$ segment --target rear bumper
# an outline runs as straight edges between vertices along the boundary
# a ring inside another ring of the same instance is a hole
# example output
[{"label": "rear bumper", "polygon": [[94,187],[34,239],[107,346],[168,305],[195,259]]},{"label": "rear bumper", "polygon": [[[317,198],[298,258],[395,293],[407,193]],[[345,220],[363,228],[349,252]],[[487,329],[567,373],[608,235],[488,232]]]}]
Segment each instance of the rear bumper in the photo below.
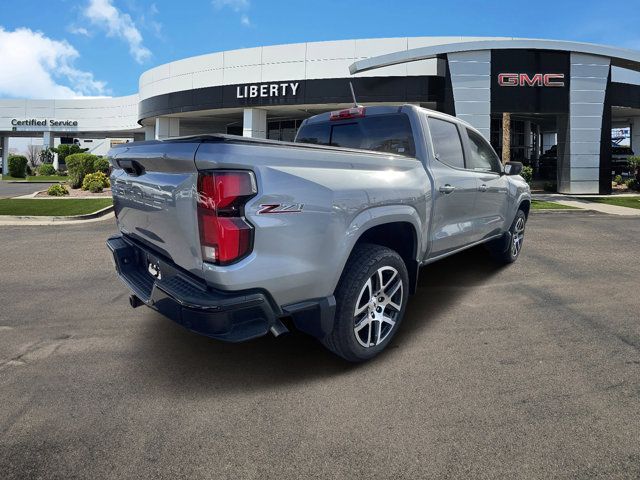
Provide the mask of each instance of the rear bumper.
[{"label": "rear bumper", "polygon": [[[281,313],[274,305],[266,292],[256,290],[237,292],[226,292],[210,288],[202,281],[179,269],[169,261],[141,245],[121,235],[110,237],[106,242],[113,255],[116,270],[120,279],[143,303],[193,332],[229,342],[239,342],[262,336],[270,331],[281,332],[286,329],[278,318]],[[158,267],[161,277],[154,277],[148,270],[150,263]]]}]

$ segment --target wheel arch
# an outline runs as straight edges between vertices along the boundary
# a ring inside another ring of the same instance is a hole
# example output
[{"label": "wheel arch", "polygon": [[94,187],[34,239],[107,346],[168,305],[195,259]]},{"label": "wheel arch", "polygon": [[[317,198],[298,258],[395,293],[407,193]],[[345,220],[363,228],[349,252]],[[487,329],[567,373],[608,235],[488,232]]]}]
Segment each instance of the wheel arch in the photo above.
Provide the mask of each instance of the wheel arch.
[{"label": "wheel arch", "polygon": [[525,217],[528,219],[531,207],[531,199],[527,198],[522,200],[521,200],[518,207],[518,210],[522,210],[525,214]]},{"label": "wheel arch", "polygon": [[364,211],[354,219],[348,230],[348,248],[345,249],[337,278],[335,280],[334,289],[343,273],[347,262],[356,246],[363,243],[370,243],[387,247],[397,252],[401,257],[406,265],[409,276],[409,292],[414,294],[417,284],[419,265],[419,260],[423,247],[420,239],[427,233],[423,231],[424,226],[416,209],[407,205],[399,205],[374,208]]}]

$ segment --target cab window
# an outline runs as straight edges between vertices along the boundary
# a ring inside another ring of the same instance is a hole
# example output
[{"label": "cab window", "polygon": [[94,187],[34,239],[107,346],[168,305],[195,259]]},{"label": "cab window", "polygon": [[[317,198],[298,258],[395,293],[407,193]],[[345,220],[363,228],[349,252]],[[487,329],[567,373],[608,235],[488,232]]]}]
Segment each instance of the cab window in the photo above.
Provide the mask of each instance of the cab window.
[{"label": "cab window", "polygon": [[464,168],[464,155],[460,135],[457,126],[453,123],[435,118],[429,117],[428,122],[430,132],[433,143],[434,152],[437,160],[449,166],[457,168]]},{"label": "cab window", "polygon": [[497,173],[501,173],[501,163],[494,151],[484,138],[475,132],[467,129],[468,139],[469,137],[470,154],[467,160],[467,168],[476,171],[488,171]]},{"label": "cab window", "polygon": [[403,113],[396,114],[372,115],[350,121],[311,123],[302,126],[296,139],[297,143],[309,143],[347,148],[362,149],[397,154],[409,157],[415,157],[416,151],[409,117]]}]

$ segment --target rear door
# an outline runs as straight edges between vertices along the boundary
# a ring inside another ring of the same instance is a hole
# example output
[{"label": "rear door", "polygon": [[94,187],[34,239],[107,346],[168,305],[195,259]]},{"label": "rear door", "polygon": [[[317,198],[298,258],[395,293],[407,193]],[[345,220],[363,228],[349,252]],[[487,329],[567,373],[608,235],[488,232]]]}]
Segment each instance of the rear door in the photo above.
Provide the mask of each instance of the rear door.
[{"label": "rear door", "polygon": [[202,265],[200,250],[196,203],[197,185],[197,171],[194,159],[199,142],[171,141],[156,141],[135,143],[113,149],[109,154],[114,167],[111,178],[115,209],[118,225],[122,233],[144,244],[181,267],[198,276],[202,276]]},{"label": "rear door", "polygon": [[465,162],[462,138],[458,127],[455,123],[432,117],[428,117],[428,125],[432,142],[434,160],[430,163],[430,167],[435,183],[433,208],[432,241],[431,256],[437,256],[459,248],[474,241],[477,235],[477,227],[474,222],[474,207],[477,195],[477,178],[465,170]]}]

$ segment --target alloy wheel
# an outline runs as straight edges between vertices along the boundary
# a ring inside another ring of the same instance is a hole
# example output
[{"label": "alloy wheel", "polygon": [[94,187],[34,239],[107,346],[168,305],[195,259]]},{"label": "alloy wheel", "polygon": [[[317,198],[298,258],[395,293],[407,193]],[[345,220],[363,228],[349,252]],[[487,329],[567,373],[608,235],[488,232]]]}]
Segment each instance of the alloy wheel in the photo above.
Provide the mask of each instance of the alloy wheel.
[{"label": "alloy wheel", "polygon": [[516,222],[516,223],[512,237],[511,252],[513,257],[517,257],[521,251],[522,245],[524,238],[525,224],[525,220],[523,217],[519,217]]},{"label": "alloy wheel", "polygon": [[354,332],[356,339],[360,345],[366,348],[373,347],[383,342],[392,331],[400,314],[403,300],[403,285],[401,277],[395,268],[388,266],[383,266],[376,271],[367,281],[360,291],[354,313]]}]

